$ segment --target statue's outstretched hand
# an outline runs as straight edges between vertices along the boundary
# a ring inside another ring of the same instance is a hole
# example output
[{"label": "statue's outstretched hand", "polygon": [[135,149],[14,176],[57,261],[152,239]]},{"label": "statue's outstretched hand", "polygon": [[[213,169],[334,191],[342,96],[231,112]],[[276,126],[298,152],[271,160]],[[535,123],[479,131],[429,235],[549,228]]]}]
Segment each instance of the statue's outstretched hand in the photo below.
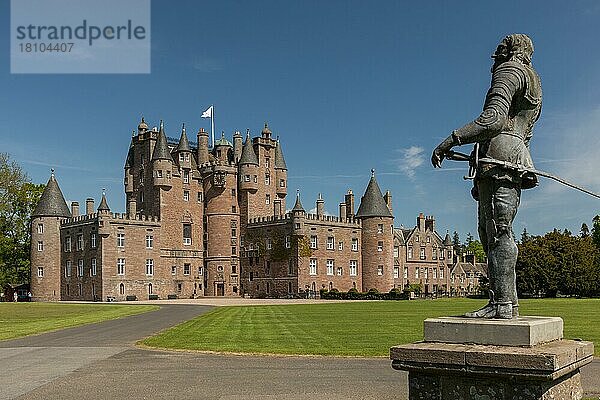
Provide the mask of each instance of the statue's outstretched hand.
[{"label": "statue's outstretched hand", "polygon": [[454,140],[452,136],[449,136],[434,149],[431,159],[432,165],[436,168],[441,168],[441,165],[444,159],[452,148],[454,144]]}]

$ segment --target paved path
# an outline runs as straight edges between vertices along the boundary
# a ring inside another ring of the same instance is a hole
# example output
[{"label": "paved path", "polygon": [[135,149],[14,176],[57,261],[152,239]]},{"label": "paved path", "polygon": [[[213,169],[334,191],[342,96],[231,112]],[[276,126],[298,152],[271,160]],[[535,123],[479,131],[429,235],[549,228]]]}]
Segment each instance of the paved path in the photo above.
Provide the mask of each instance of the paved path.
[{"label": "paved path", "polygon": [[[164,304],[162,309],[154,312],[0,343],[0,364],[7,366],[19,365],[0,375],[0,399],[111,399],[116,398],[139,399],[223,399],[227,400],[256,399],[377,399],[386,398],[407,399],[407,374],[392,370],[389,359],[241,356],[180,352],[166,352],[136,348],[132,344],[146,336],[207,311],[211,307],[169,304]],[[589,395],[600,394],[600,360],[596,360],[583,370],[583,385]]]}]

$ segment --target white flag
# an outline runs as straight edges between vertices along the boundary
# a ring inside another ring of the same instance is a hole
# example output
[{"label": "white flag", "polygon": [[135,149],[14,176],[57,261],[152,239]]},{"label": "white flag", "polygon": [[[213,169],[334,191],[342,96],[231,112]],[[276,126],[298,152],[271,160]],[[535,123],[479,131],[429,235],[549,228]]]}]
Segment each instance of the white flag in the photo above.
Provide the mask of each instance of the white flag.
[{"label": "white flag", "polygon": [[213,112],[213,106],[210,106],[206,111],[205,110],[201,116],[203,118],[212,118]]}]

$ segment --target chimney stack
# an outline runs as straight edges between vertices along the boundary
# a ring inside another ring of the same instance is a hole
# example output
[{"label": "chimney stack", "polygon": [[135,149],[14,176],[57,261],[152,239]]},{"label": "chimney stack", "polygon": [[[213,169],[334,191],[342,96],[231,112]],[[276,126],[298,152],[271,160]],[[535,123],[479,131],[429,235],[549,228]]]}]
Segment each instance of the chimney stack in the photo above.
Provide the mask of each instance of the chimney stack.
[{"label": "chimney stack", "polygon": [[95,210],[94,203],[94,199],[92,198],[87,198],[86,201],[86,213],[87,215],[94,214]]},{"label": "chimney stack", "polygon": [[74,200],[71,204],[71,211],[72,217],[78,217],[80,214],[79,203],[75,201]]},{"label": "chimney stack", "polygon": [[339,205],[339,217],[342,222],[344,222],[346,219],[347,218],[346,213],[346,204],[345,202],[341,202]]},{"label": "chimney stack", "polygon": [[319,197],[316,202],[316,212],[318,217],[325,215],[324,214],[324,201],[322,198],[321,192],[320,194],[319,192]]},{"label": "chimney stack", "polygon": [[345,195],[346,213],[347,217],[354,217],[355,214],[354,209],[354,195],[352,191],[353,190],[348,190],[347,194]]},{"label": "chimney stack", "polygon": [[417,229],[420,231],[424,231],[425,229],[425,217],[423,213],[420,213],[417,218]]},{"label": "chimney stack", "polygon": [[390,191],[388,190],[387,190],[384,196],[384,200],[388,208],[393,215],[392,208],[392,196]]}]

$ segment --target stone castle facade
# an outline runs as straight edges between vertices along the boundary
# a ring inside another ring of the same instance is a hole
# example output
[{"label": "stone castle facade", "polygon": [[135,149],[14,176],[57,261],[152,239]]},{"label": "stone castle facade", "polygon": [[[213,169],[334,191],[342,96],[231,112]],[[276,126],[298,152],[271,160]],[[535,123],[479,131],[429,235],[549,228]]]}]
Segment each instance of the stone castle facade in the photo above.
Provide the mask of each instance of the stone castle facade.
[{"label": "stone castle facade", "polygon": [[125,164],[126,213],[112,213],[104,192],[97,210],[91,197],[86,200],[85,212],[81,212],[76,201],[68,208],[53,172],[32,217],[31,290],[35,301],[74,300],[112,300],[214,296],[254,296],[289,297],[314,294],[323,289],[368,291],[373,288],[383,292],[419,283],[424,293],[439,295],[461,292],[452,288],[453,255],[452,244],[448,235],[444,239],[435,231],[435,218],[419,215],[414,229],[395,228],[390,191],[382,194],[373,172],[356,211],[354,194],[350,189],[339,206],[339,216],[326,215],[322,197],[316,200],[316,214],[305,212],[297,192],[293,209],[285,211],[288,191],[287,168],[280,142],[266,125],[257,138],[235,132],[232,144],[223,136],[209,149],[207,132],[200,128],[194,144],[190,142],[183,126],[179,140],[168,139],[161,120],[160,128],[149,128],[143,118],[132,138]]}]

